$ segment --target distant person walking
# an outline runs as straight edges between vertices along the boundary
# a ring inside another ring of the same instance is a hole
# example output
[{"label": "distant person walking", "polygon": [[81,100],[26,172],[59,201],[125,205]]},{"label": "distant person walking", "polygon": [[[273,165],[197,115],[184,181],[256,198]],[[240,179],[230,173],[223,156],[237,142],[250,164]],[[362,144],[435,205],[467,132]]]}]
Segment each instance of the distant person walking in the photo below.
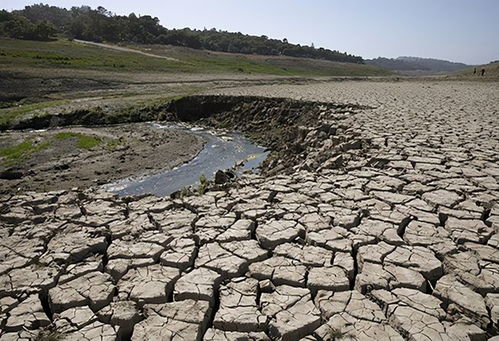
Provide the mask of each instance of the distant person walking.
[{"label": "distant person walking", "polygon": [[485,70],[483,67],[481,70],[481,76],[484,76]]},{"label": "distant person walking", "polygon": [[476,75],[477,71],[476,66],[473,71],[473,75]]}]

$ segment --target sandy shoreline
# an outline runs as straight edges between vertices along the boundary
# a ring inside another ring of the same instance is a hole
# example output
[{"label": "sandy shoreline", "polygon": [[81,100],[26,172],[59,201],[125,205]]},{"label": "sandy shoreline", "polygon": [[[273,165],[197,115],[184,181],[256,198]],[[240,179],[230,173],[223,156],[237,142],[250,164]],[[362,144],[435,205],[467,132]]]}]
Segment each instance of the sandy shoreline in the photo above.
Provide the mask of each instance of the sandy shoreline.
[{"label": "sandy shoreline", "polygon": [[[155,173],[161,170],[170,169],[187,162],[197,155],[204,145],[203,138],[185,131],[168,129],[164,130],[155,128],[149,123],[142,124],[130,124],[105,127],[79,128],[63,128],[45,131],[23,132],[12,132],[4,133],[0,140],[0,144],[5,145],[13,144],[28,140],[39,141],[51,141],[49,147],[28,157],[13,168],[24,175],[20,179],[12,180],[0,179],[0,186],[3,192],[45,191],[69,189],[75,187],[88,187],[107,183],[133,176],[137,176]],[[60,141],[52,137],[61,132],[78,133],[97,138],[103,141],[100,145],[89,149],[78,148],[74,137]],[[0,166],[0,173],[6,170],[6,166]]]}]

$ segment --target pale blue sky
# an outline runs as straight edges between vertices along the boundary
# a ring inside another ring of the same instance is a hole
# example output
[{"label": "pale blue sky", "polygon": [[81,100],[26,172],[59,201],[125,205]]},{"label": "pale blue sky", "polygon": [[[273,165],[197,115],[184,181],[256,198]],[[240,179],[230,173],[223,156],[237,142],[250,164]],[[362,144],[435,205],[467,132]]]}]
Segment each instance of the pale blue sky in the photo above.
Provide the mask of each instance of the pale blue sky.
[{"label": "pale blue sky", "polygon": [[[78,6],[83,4],[95,7],[100,5],[118,14],[148,14],[158,17],[163,25],[169,28],[179,28],[188,27],[202,29],[206,27],[257,35],[266,35],[273,38],[287,38],[290,42],[325,47],[359,55],[365,58],[407,56],[433,57],[472,64],[480,64],[499,59],[499,0],[307,0],[175,0],[48,0],[43,3],[64,7]],[[16,0],[0,0],[0,8],[9,10],[22,8],[34,1]]]}]

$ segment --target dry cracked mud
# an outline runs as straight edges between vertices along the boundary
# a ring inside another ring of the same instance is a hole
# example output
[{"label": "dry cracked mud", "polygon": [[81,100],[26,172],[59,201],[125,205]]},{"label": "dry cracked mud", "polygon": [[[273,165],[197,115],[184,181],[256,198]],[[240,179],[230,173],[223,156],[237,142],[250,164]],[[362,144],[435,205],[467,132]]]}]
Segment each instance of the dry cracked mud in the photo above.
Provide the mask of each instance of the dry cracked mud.
[{"label": "dry cracked mud", "polygon": [[[499,324],[499,84],[429,82],[423,83],[343,82],[293,86],[265,86],[224,90],[228,94],[285,96],[301,99],[357,103],[372,107],[337,116],[333,110],[325,110],[308,130],[308,141],[312,147],[290,175],[245,175],[223,190],[211,190],[203,195],[175,199],[147,196],[122,198],[94,189],[61,191],[3,196],[0,203],[0,340],[56,339],[61,340],[371,340],[485,340],[497,335]],[[316,157],[325,158],[318,167],[311,167]],[[356,138],[370,143],[355,143]]]}]

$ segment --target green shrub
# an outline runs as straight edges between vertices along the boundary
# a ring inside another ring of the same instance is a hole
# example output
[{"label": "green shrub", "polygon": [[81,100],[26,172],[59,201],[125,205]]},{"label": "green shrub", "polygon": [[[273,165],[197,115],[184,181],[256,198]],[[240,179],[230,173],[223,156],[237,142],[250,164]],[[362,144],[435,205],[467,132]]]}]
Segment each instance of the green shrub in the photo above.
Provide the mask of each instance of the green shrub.
[{"label": "green shrub", "polygon": [[208,186],[208,181],[205,175],[204,174],[200,174],[202,175],[199,178],[200,186],[199,184],[198,189],[197,191],[200,196],[206,192],[207,184]]},{"label": "green shrub", "polygon": [[76,138],[77,143],[77,147],[83,149],[89,149],[95,147],[99,145],[103,142],[100,138],[83,134],[79,133],[69,132],[61,132],[53,136],[57,139],[65,139]]},{"label": "green shrub", "polygon": [[8,147],[0,150],[0,154],[3,158],[3,162],[4,166],[11,166],[15,164],[24,159],[33,153],[44,149],[50,146],[50,141],[39,142],[39,143],[34,142],[32,138],[30,138],[25,140],[21,143],[14,146]]}]

